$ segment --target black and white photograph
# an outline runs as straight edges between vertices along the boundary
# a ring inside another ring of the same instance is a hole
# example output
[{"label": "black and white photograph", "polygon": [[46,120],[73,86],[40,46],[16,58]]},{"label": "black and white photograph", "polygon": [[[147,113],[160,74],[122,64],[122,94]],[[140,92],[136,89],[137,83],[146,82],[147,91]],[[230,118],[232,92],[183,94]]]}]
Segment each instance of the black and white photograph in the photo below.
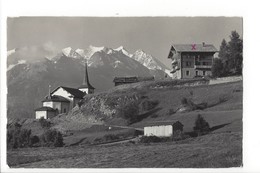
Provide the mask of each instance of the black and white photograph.
[{"label": "black and white photograph", "polygon": [[3,125],[5,129],[4,138],[6,163],[10,170],[26,171],[31,169],[80,168],[90,169],[111,168],[119,169],[124,168],[155,168],[179,169],[188,168],[215,168],[244,169],[244,146],[246,142],[243,134],[245,129],[244,122],[245,115],[244,82],[244,35],[246,35],[244,28],[245,19],[241,16],[86,16],[39,16],[27,15],[13,16],[5,17],[6,27],[6,42],[5,57],[0,57],[5,59],[5,81],[1,80],[6,87],[6,105]]}]

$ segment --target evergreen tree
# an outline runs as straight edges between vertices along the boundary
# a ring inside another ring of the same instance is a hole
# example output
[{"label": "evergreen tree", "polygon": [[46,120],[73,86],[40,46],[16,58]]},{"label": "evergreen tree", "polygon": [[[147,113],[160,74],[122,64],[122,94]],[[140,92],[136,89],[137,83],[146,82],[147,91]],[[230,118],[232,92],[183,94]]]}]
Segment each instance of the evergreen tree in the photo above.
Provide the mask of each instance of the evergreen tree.
[{"label": "evergreen tree", "polygon": [[232,31],[230,38],[229,45],[229,50],[230,54],[229,61],[229,69],[233,71],[234,73],[238,74],[242,74],[242,67],[243,57],[242,53],[243,49],[243,42],[241,38],[240,40],[240,36],[236,31]]},{"label": "evergreen tree", "polygon": [[212,69],[212,76],[215,77],[222,77],[224,74],[224,66],[222,60],[218,58],[215,58],[213,61],[213,65],[211,71]]},{"label": "evergreen tree", "polygon": [[198,136],[201,134],[205,134],[209,132],[210,131],[210,127],[207,121],[206,121],[199,113],[195,122],[195,126],[193,128],[196,133],[197,131]]},{"label": "evergreen tree", "polygon": [[[225,39],[222,40],[219,52],[219,57],[221,61],[218,60],[214,61],[212,68],[212,72],[213,76],[218,77],[224,76],[237,74],[241,75],[242,73],[242,67],[243,57],[242,53],[243,49],[243,42],[239,35],[236,31],[232,31],[230,37],[230,41],[227,43]],[[216,71],[220,70],[219,71],[219,72]]]},{"label": "evergreen tree", "polygon": [[223,39],[220,46],[219,54],[219,58],[224,59],[222,60],[228,59],[229,55],[228,57],[228,45],[225,39]]}]

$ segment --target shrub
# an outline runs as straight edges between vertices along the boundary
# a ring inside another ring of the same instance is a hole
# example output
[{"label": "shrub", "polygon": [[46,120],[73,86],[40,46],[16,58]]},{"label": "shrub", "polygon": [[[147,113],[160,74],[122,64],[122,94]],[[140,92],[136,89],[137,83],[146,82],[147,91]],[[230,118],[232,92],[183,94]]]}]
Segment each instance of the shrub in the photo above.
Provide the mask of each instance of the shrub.
[{"label": "shrub", "polygon": [[183,134],[184,133],[180,130],[175,130],[177,131],[174,131],[172,138],[174,141],[177,141],[185,139],[187,136]]},{"label": "shrub", "polygon": [[43,146],[47,146],[62,147],[64,145],[63,141],[63,137],[61,133],[55,130],[53,130],[49,129],[44,132],[44,134],[42,134],[41,138],[41,142]]},{"label": "shrub", "polygon": [[161,139],[159,137],[155,136],[143,136],[142,138],[141,136],[140,142],[143,143],[160,142],[161,142]]},{"label": "shrub", "polygon": [[181,104],[183,105],[187,105],[188,103],[188,101],[186,97],[183,97],[181,100]]},{"label": "shrub", "polygon": [[152,117],[150,118],[157,118],[158,116],[158,114],[154,114],[150,116]]},{"label": "shrub", "polygon": [[164,137],[150,136],[143,136],[142,138],[141,136],[140,142],[143,143],[151,143],[164,142],[171,141],[171,138],[169,137]]},{"label": "shrub", "polygon": [[107,141],[111,141],[120,139],[119,135],[109,134],[108,134],[104,136],[104,140]]},{"label": "shrub", "polygon": [[176,113],[176,110],[172,109],[169,109],[168,111],[168,115],[171,115]]},{"label": "shrub", "polygon": [[31,130],[26,129],[22,129],[20,124],[16,123],[13,125],[8,127],[7,132],[7,148],[16,148],[31,147]]},{"label": "shrub", "polygon": [[31,146],[33,146],[38,143],[40,142],[40,140],[38,136],[31,136],[30,139]]},{"label": "shrub", "polygon": [[210,131],[210,127],[208,122],[207,122],[199,113],[195,122],[195,126],[193,128],[195,132],[196,132],[198,136],[201,135],[206,134]]},{"label": "shrub", "polygon": [[148,111],[154,109],[159,103],[159,101],[157,100],[146,100],[142,102],[142,110],[144,111]]},{"label": "shrub", "polygon": [[222,95],[220,96],[219,97],[219,103],[222,103],[227,101],[228,99],[226,95]]},{"label": "shrub", "polygon": [[127,124],[131,124],[135,122],[138,122],[139,108],[139,102],[133,101],[123,106],[119,109],[119,114],[121,114],[121,116],[127,120]]},{"label": "shrub", "polygon": [[47,129],[51,127],[51,123],[42,117],[39,119],[39,122],[42,128],[43,128]]}]

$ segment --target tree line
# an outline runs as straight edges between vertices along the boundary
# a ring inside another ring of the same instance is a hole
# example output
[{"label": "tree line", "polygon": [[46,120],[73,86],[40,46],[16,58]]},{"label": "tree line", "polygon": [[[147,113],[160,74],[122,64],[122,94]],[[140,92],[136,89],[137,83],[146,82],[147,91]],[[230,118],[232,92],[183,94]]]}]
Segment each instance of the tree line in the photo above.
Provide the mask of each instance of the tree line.
[{"label": "tree line", "polygon": [[243,61],[243,41],[239,34],[235,31],[232,31],[230,37],[229,35],[230,41],[227,42],[224,38],[222,41],[220,47],[218,58],[214,58],[213,62],[212,71],[212,76],[215,77],[222,77],[236,75],[242,75]]}]

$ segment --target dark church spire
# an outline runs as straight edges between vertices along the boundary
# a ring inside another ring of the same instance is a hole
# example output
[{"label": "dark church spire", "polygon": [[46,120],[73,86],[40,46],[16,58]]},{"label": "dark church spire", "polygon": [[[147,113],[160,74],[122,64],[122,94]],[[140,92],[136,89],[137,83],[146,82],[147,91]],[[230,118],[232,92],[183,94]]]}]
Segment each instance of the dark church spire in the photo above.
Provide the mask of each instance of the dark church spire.
[{"label": "dark church spire", "polygon": [[83,84],[78,88],[80,89],[85,88],[92,89],[96,89],[90,84],[89,80],[87,68],[87,63],[85,63],[85,72],[83,80]]}]

